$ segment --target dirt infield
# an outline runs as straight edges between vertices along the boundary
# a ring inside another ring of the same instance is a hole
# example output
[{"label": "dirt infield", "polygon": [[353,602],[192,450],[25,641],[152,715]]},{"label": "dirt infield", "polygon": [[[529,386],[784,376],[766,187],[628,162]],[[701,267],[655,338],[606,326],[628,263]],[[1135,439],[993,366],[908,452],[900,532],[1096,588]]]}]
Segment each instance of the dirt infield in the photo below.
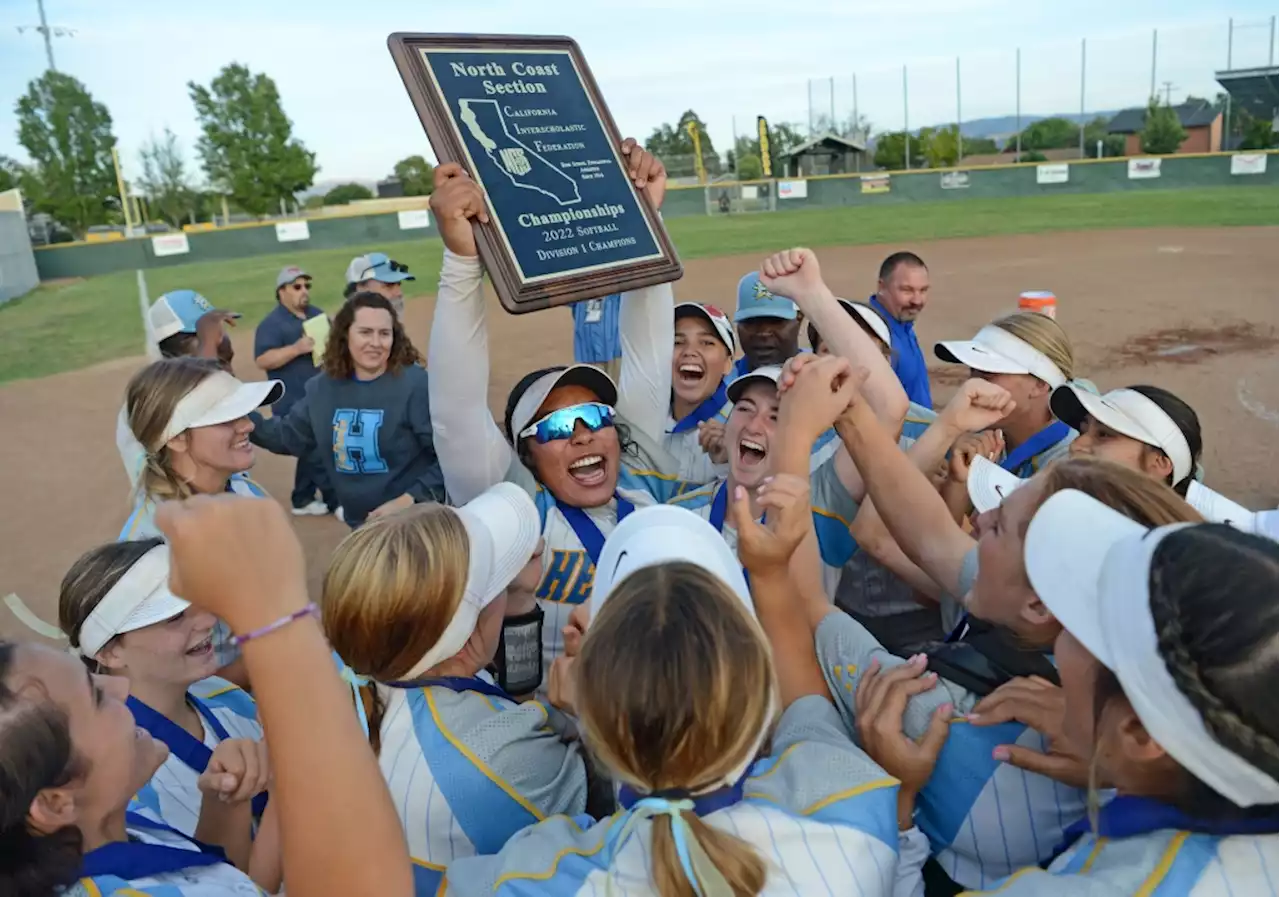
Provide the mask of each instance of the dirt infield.
[{"label": "dirt infield", "polygon": [[[1014,306],[1021,289],[1054,289],[1059,299],[1059,318],[1073,337],[1079,374],[1105,388],[1142,383],[1162,385],[1190,402],[1200,415],[1205,435],[1206,483],[1252,508],[1277,507],[1277,231],[1274,227],[1093,232],[941,241],[913,246],[870,246],[820,251],[826,280],[841,294],[859,299],[872,291],[879,262],[890,251],[909,247],[923,256],[932,270],[933,297],[918,326],[921,343],[971,335],[980,325]],[[0,411],[7,437],[0,448],[0,478],[5,510],[0,552],[0,596],[15,592],[47,620],[55,621],[58,583],[71,562],[86,549],[115,537],[127,513],[127,483],[113,440],[115,421],[128,377],[143,361],[136,357],[44,379],[0,386]],[[493,372],[489,405],[499,410],[513,381],[532,368],[571,358],[571,317],[564,309],[520,318],[504,315],[490,296]],[[756,255],[691,261],[676,295],[732,308],[737,278],[760,262]],[[317,594],[325,560],[347,528],[328,518],[298,520],[297,528],[307,549],[312,593]],[[288,500],[294,461],[262,453],[254,475],[273,495]],[[408,303],[410,334],[425,347],[434,301],[425,297]],[[251,360],[252,334],[247,328],[236,334],[238,374],[251,379],[261,377]],[[940,366],[935,373],[936,400],[946,399],[959,377]],[[30,635],[7,609],[0,611],[0,633]],[[337,285],[319,284],[319,296],[335,295]]]}]

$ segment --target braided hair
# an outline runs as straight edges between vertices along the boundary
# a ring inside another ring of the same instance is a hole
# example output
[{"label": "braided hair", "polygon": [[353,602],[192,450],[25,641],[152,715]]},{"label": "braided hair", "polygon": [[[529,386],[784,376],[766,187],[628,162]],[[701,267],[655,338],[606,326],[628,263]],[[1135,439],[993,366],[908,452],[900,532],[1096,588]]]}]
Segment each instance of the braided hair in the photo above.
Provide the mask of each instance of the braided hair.
[{"label": "braided hair", "polygon": [[[1153,556],[1149,581],[1150,607],[1157,636],[1157,648],[1177,688],[1195,708],[1213,740],[1270,776],[1277,777],[1280,761],[1277,715],[1278,635],[1278,544],[1269,539],[1239,531],[1225,524],[1202,524],[1172,533],[1161,542]],[[1276,805],[1240,808],[1185,771],[1168,799],[1189,815],[1209,819],[1275,816]],[[1100,668],[1095,707],[1097,717],[1109,698],[1121,693],[1120,685],[1111,672]]]}]

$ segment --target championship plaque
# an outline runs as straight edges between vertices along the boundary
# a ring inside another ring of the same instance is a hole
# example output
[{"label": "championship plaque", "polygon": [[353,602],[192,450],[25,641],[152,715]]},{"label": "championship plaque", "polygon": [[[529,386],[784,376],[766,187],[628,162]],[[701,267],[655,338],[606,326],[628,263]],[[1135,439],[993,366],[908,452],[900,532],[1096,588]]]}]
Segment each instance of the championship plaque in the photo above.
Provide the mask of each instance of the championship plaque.
[{"label": "championship plaque", "polygon": [[486,192],[491,223],[475,225],[479,253],[505,309],[518,314],[678,279],[683,267],[655,210],[629,178],[619,151],[620,137],[576,42],[566,37],[400,34],[387,38],[391,53],[439,162],[459,162]]}]

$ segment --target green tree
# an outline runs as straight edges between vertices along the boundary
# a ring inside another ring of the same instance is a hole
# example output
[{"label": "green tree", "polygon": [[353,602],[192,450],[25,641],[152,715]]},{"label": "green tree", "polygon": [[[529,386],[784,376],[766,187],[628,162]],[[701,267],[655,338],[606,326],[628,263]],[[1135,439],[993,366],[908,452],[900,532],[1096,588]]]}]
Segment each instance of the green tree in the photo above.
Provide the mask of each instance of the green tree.
[{"label": "green tree", "polygon": [[196,146],[210,184],[230,197],[249,214],[260,216],[278,209],[281,200],[293,201],[294,194],[309,187],[318,171],[314,154],[292,135],[292,125],[282,108],[277,87],[272,79],[262,74],[252,74],[246,66],[234,63],[223,68],[208,88],[189,81],[188,87],[203,133]]},{"label": "green tree", "polygon": [[920,145],[920,150],[928,167],[933,168],[953,167],[957,164],[959,156],[959,133],[955,126],[934,129],[930,127],[922,128],[916,138]]},{"label": "green tree", "polygon": [[403,188],[405,196],[426,196],[431,194],[433,190],[433,178],[434,168],[422,155],[414,155],[401,160],[395,164],[393,171],[394,177],[399,180]]},{"label": "green tree", "polygon": [[107,223],[109,215],[109,200],[117,190],[111,154],[117,141],[112,132],[112,119],[105,105],[95,101],[81,82],[65,73],[49,71],[29,84],[27,93],[17,101],[18,139],[32,161],[22,177],[21,186],[35,211],[48,213],[80,235],[91,225]]},{"label": "green tree", "polygon": [[174,226],[179,227],[188,220],[193,208],[194,194],[187,175],[185,161],[176,136],[166,127],[162,138],[152,137],[139,151],[143,172],[138,184],[146,198],[152,211]]},{"label": "green tree", "polygon": [[1240,136],[1241,141],[1237,149],[1244,150],[1256,150],[1275,149],[1277,145],[1277,133],[1269,119],[1254,117],[1245,110],[1241,109],[1234,113],[1235,119],[1232,130]]},{"label": "green tree", "polygon": [[753,153],[747,153],[737,158],[737,180],[755,180],[764,177],[761,157]]},{"label": "green tree", "polygon": [[9,157],[0,155],[0,193],[20,187],[24,171],[21,165],[15,160]]},{"label": "green tree", "polygon": [[721,161],[706,130],[705,124],[693,110],[686,110],[674,126],[666,123],[655,129],[645,143],[645,148],[659,157],[667,167],[670,174],[679,177],[692,176],[696,171],[694,142],[688,126],[692,123],[699,136],[699,143],[703,164],[708,174],[715,175],[722,171]]},{"label": "green tree", "polygon": [[1098,141],[1102,141],[1103,147],[1102,157],[1118,157],[1124,155],[1125,139],[1123,134],[1112,134],[1108,132],[1109,120],[1105,117],[1099,116],[1086,123],[1084,130],[1084,150],[1087,157],[1096,157]]},{"label": "green tree", "polygon": [[323,195],[315,194],[308,197],[303,204],[303,208],[310,210],[316,210],[322,208],[325,204]]},{"label": "green tree", "polygon": [[974,138],[964,137],[963,142],[964,156],[976,155],[995,154],[1001,151],[994,139],[987,138]]},{"label": "green tree", "polygon": [[374,195],[370,189],[358,183],[345,183],[334,187],[325,194],[323,199],[325,205],[345,205],[354,200],[372,199]]},{"label": "green tree", "polygon": [[1141,149],[1145,154],[1168,154],[1177,152],[1187,135],[1174,109],[1167,105],[1161,105],[1158,99],[1154,97],[1149,102],[1145,116],[1143,130],[1139,133]]},{"label": "green tree", "polygon": [[918,138],[905,132],[888,132],[877,135],[873,160],[877,167],[889,170],[899,170],[904,168],[904,151],[906,141],[910,138],[911,168],[924,167],[925,161],[921,144]]},{"label": "green tree", "polygon": [[1077,146],[1079,141],[1079,125],[1064,118],[1054,117],[1039,120],[1029,125],[1022,131],[1021,148],[1031,150],[1062,149]]},{"label": "green tree", "polygon": [[798,125],[786,122],[781,122],[769,125],[769,130],[771,141],[771,154],[776,159],[779,155],[804,143],[806,139],[801,132]]}]

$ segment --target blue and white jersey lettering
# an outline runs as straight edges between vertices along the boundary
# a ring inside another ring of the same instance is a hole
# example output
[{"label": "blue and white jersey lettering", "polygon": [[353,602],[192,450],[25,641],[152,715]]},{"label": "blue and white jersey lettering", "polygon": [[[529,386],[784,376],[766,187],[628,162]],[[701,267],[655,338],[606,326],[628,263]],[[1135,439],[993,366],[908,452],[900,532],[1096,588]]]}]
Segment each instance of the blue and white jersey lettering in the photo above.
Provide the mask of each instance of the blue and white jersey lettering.
[{"label": "blue and white jersey lettering", "polygon": [[332,444],[336,471],[346,474],[364,474],[387,473],[388,467],[380,453],[378,438],[385,412],[381,409],[361,409],[339,408],[334,410]]}]

